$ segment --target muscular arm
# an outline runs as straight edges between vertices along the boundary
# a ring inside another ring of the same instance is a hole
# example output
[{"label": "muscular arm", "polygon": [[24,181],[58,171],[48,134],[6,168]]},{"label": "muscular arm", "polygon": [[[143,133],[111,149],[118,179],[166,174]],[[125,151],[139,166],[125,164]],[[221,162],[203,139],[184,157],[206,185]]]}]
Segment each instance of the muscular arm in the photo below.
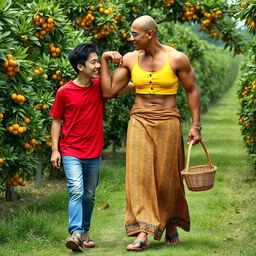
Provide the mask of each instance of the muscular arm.
[{"label": "muscular arm", "polygon": [[130,73],[127,67],[127,63],[128,59],[126,56],[124,56],[121,64],[113,73],[111,77],[108,62],[110,60],[112,60],[113,64],[118,62],[117,60],[118,56],[115,57],[114,55],[110,56],[109,52],[107,52],[102,54],[101,69],[100,75],[101,77],[101,83],[103,95],[103,97],[111,97],[115,95],[127,85],[130,79]]},{"label": "muscular arm", "polygon": [[[201,125],[200,118],[200,99],[198,89],[196,85],[195,76],[194,72],[186,55],[182,54],[179,56],[180,60],[179,62],[180,64],[178,71],[178,76],[187,95],[188,105],[191,113],[192,121],[192,125],[196,126],[200,126]],[[188,142],[189,142],[194,139],[194,144],[196,144],[201,140],[201,136],[199,131],[195,129],[191,129],[188,138]]]},{"label": "muscular arm", "polygon": [[51,130],[52,144],[52,149],[51,162],[54,168],[60,168],[61,162],[61,158],[60,153],[58,147],[59,140],[61,132],[62,120],[57,119],[53,119],[52,124]]},{"label": "muscular arm", "polygon": [[131,82],[129,82],[124,88],[120,90],[118,94],[121,95],[123,95],[131,92],[135,92],[135,87],[133,83]]}]

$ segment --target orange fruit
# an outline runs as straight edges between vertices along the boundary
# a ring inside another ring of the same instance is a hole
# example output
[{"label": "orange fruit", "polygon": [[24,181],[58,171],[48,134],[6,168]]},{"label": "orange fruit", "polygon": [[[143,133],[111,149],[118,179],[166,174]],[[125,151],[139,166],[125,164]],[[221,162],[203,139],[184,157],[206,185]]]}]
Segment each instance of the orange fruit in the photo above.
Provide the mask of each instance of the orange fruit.
[{"label": "orange fruit", "polygon": [[26,124],[29,124],[31,120],[29,118],[25,118],[24,121]]},{"label": "orange fruit", "polygon": [[20,177],[16,180],[18,184],[21,184],[23,181],[24,180]]},{"label": "orange fruit", "polygon": [[18,179],[19,178],[19,174],[17,173],[13,174],[12,176],[14,179]]},{"label": "orange fruit", "polygon": [[18,131],[20,134],[24,132],[23,127],[19,127],[18,130]]},{"label": "orange fruit", "polygon": [[9,65],[12,66],[17,66],[17,62],[15,60],[11,59],[9,61]]},{"label": "orange fruit", "polygon": [[11,127],[8,127],[8,131],[11,133],[12,133],[14,129],[13,126],[9,126]]},{"label": "orange fruit", "polygon": [[43,104],[41,108],[44,110],[45,110],[49,107],[45,104]]},{"label": "orange fruit", "polygon": [[44,36],[47,32],[45,32],[47,31],[43,29],[40,31],[40,35]]},{"label": "orange fruit", "polygon": [[41,107],[38,103],[35,107],[36,110],[40,110],[41,108]]},{"label": "orange fruit", "polygon": [[45,19],[41,17],[39,20],[39,21],[42,25],[45,21]]},{"label": "orange fruit", "polygon": [[15,124],[17,123],[13,124],[12,126],[14,130],[18,130],[20,126],[18,125],[20,124]]},{"label": "orange fruit", "polygon": [[48,23],[44,23],[43,25],[42,23],[42,28],[46,29],[48,27]]},{"label": "orange fruit", "polygon": [[32,145],[35,145],[36,142],[35,139],[32,139],[28,142]]},{"label": "orange fruit", "polygon": [[13,186],[17,186],[19,184],[15,181],[13,181],[12,184]]},{"label": "orange fruit", "polygon": [[0,163],[1,165],[4,161],[4,159],[2,158],[0,158]]},{"label": "orange fruit", "polygon": [[9,64],[9,62],[8,61],[4,61],[3,64],[4,67],[7,68]]},{"label": "orange fruit", "polygon": [[49,147],[53,146],[51,145],[53,144],[49,141],[45,142],[45,144]]},{"label": "orange fruit", "polygon": [[11,98],[12,100],[16,100],[17,99],[17,95],[18,94],[15,93],[11,94]]},{"label": "orange fruit", "polygon": [[13,70],[15,70],[13,71],[17,73],[20,69],[19,66],[15,66]]},{"label": "orange fruit", "polygon": [[28,36],[21,36],[21,40],[23,41],[27,41],[28,40]]},{"label": "orange fruit", "polygon": [[39,21],[40,19],[40,15],[38,15],[32,19],[35,21]]},{"label": "orange fruit", "polygon": [[22,95],[17,95],[17,96],[16,100],[20,102],[22,102],[26,100],[26,98]]},{"label": "orange fruit", "polygon": [[28,143],[24,143],[23,146],[25,149],[30,149],[31,147],[32,146]]},{"label": "orange fruit", "polygon": [[47,22],[49,23],[53,23],[54,21],[54,19],[52,18],[48,18]]},{"label": "orange fruit", "polygon": [[26,186],[27,182],[24,180],[23,180],[20,185],[22,186]]},{"label": "orange fruit", "polygon": [[9,65],[6,69],[8,72],[11,71],[13,71],[13,66]]}]

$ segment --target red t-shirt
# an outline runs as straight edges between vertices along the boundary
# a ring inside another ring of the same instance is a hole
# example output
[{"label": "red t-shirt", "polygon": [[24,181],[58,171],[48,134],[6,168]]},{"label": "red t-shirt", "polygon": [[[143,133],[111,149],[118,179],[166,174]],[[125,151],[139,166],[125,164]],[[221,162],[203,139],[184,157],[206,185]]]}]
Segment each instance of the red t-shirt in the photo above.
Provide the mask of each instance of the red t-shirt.
[{"label": "red t-shirt", "polygon": [[104,141],[103,130],[103,117],[106,100],[102,97],[102,93],[100,83],[100,79],[98,78],[92,80],[91,86],[85,87],[81,87],[73,83],[72,80],[60,88],[58,90],[50,114],[52,118],[63,120],[62,129],[62,135],[60,141],[60,151],[62,156],[72,156],[77,158],[86,159],[99,157],[102,153]]}]

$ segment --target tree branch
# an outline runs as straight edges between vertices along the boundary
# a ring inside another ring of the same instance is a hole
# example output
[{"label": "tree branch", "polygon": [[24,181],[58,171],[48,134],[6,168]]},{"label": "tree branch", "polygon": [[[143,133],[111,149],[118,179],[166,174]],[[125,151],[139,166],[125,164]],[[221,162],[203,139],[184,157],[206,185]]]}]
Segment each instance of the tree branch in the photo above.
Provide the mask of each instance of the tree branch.
[{"label": "tree branch", "polygon": [[170,21],[170,19],[166,18],[164,18],[158,21],[156,21],[157,24],[164,23],[162,22]]}]

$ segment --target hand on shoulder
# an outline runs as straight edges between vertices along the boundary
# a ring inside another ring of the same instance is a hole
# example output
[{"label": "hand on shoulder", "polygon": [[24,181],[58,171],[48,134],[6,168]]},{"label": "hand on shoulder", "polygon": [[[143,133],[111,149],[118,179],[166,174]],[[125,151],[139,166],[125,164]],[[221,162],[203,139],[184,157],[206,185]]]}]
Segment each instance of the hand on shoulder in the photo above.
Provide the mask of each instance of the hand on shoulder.
[{"label": "hand on shoulder", "polygon": [[118,51],[107,51],[103,53],[102,56],[102,60],[108,61],[112,61],[113,64],[118,65],[122,64],[123,57],[122,56]]}]

